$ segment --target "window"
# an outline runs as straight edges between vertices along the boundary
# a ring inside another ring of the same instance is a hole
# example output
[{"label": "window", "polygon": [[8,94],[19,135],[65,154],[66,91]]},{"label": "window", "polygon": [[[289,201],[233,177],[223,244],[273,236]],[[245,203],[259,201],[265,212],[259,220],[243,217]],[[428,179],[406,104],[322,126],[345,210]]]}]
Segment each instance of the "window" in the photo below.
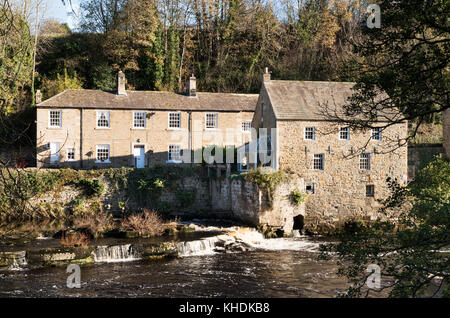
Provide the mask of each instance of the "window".
[{"label": "window", "polygon": [[168,154],[168,161],[171,162],[181,162],[181,150],[180,145],[169,145]]},{"label": "window", "polygon": [[49,111],[49,127],[56,128],[61,128],[62,126],[62,111]]},{"label": "window", "polygon": [[313,163],[313,169],[316,170],[324,170],[324,154],[314,154]]},{"label": "window", "polygon": [[381,141],[381,135],[382,129],[378,127],[377,128],[373,128],[372,131],[372,135],[371,139],[375,141]]},{"label": "window", "polygon": [[97,128],[109,128],[110,126],[110,112],[108,111],[97,111]]},{"label": "window", "polygon": [[348,127],[340,127],[339,134],[339,139],[342,140],[349,140],[350,138],[350,128]]},{"label": "window", "polygon": [[67,151],[67,161],[74,161],[75,159],[75,148],[68,148]]},{"label": "window", "polygon": [[374,197],[374,185],[366,185],[366,197]]},{"label": "window", "polygon": [[217,129],[218,127],[218,114],[216,113],[207,113],[206,116],[206,129]]},{"label": "window", "polygon": [[242,131],[245,132],[250,132],[251,130],[251,121],[245,121],[247,122],[242,122]]},{"label": "window", "polygon": [[314,194],[315,192],[315,183],[313,182],[307,182],[305,188],[307,194]]},{"label": "window", "polygon": [[144,112],[134,112],[133,115],[133,128],[145,128],[146,126],[146,113]]},{"label": "window", "polygon": [[307,140],[315,140],[315,127],[305,127],[304,135],[304,139]]},{"label": "window", "polygon": [[105,163],[109,163],[110,161],[109,145],[97,145],[97,149],[96,156],[97,162]]},{"label": "window", "polygon": [[370,170],[370,154],[366,153],[364,153],[360,155],[360,169],[363,170]]},{"label": "window", "polygon": [[176,129],[177,129],[181,128],[181,113],[179,112],[170,112],[169,115],[169,128]]}]

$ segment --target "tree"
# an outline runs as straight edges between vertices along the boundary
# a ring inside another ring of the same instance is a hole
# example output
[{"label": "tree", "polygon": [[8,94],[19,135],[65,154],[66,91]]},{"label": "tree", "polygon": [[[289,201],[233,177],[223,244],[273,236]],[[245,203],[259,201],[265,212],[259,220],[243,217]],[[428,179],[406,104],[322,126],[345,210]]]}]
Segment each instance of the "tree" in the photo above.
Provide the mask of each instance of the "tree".
[{"label": "tree", "polygon": [[119,27],[122,19],[121,12],[127,0],[83,0],[80,2],[81,16],[82,17],[81,24],[81,30],[89,32],[95,32],[107,33],[113,30],[117,30]]},{"label": "tree", "polygon": [[42,88],[45,99],[47,99],[64,91],[68,89],[82,89],[82,82],[78,77],[76,72],[71,76],[69,76],[65,68],[63,76],[57,73],[57,78],[54,80],[44,78],[42,84]]},{"label": "tree", "polygon": [[[328,244],[321,246],[322,252],[321,258],[330,259],[330,252],[338,254],[339,275],[346,276],[353,285],[347,292],[346,296],[352,297],[369,296],[384,291],[388,291],[388,296],[393,297],[450,296],[450,259],[448,251],[450,244],[450,162],[445,160],[441,157],[438,157],[418,173],[416,181],[410,184],[407,188],[399,187],[393,179],[390,183],[393,191],[391,196],[384,201],[384,211],[388,212],[391,208],[399,208],[404,211],[400,216],[395,226],[392,222],[384,222],[377,220],[373,225],[359,224],[355,227],[349,227],[342,233],[338,244]],[[379,289],[367,289],[366,282],[369,274],[366,270],[371,263],[381,267],[381,275],[385,282]],[[413,205],[408,209],[407,204]]]},{"label": "tree", "polygon": [[[422,1],[417,0],[411,1],[407,0],[395,1],[385,0],[379,2],[381,10],[381,28],[373,28],[363,27],[363,36],[353,43],[355,51],[362,59],[354,63],[355,67],[350,70],[357,78],[355,93],[346,106],[343,113],[333,110],[326,110],[327,115],[332,119],[341,121],[357,129],[364,129],[373,127],[381,117],[385,122],[382,127],[386,128],[392,125],[409,121],[414,121],[418,123],[416,131],[422,122],[443,111],[449,107],[449,88],[450,30],[448,17],[450,13],[450,2],[444,0]],[[415,135],[414,131],[410,136],[401,140],[402,145]]]},{"label": "tree", "polygon": [[18,100],[25,101],[29,98],[23,88],[31,84],[31,78],[33,67],[33,42],[26,16],[16,7],[11,6],[9,2],[5,0],[0,0],[0,98],[3,102],[1,112],[7,113],[15,110]]}]

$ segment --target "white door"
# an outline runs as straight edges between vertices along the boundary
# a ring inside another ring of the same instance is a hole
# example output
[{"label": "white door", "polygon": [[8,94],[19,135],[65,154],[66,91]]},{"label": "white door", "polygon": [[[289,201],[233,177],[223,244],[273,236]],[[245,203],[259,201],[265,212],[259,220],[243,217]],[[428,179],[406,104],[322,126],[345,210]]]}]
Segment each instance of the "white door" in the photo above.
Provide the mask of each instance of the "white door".
[{"label": "white door", "polygon": [[60,143],[50,143],[50,164],[52,164],[59,163],[59,159]]},{"label": "white door", "polygon": [[142,145],[135,145],[134,148],[134,163],[136,168],[144,168],[145,166],[145,155],[144,146]]}]

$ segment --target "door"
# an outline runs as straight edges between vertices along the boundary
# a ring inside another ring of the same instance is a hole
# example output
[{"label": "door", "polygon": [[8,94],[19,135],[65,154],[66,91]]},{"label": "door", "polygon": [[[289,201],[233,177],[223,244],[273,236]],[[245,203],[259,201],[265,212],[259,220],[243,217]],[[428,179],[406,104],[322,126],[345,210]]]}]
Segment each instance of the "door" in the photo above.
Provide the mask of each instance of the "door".
[{"label": "door", "polygon": [[145,166],[145,153],[144,146],[142,145],[135,145],[134,148],[134,163],[136,168],[144,168]]},{"label": "door", "polygon": [[50,164],[52,164],[59,163],[59,159],[60,143],[50,143]]}]

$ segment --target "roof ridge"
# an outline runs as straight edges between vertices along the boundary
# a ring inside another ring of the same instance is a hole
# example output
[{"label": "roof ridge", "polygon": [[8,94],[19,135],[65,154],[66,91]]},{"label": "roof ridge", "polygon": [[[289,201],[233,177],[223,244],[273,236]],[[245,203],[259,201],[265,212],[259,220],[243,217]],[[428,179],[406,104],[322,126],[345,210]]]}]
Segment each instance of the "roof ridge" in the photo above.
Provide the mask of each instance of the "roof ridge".
[{"label": "roof ridge", "polygon": [[271,82],[275,82],[290,83],[320,83],[335,84],[354,85],[356,84],[356,82],[352,82],[334,81],[316,81],[294,80],[271,80]]}]

